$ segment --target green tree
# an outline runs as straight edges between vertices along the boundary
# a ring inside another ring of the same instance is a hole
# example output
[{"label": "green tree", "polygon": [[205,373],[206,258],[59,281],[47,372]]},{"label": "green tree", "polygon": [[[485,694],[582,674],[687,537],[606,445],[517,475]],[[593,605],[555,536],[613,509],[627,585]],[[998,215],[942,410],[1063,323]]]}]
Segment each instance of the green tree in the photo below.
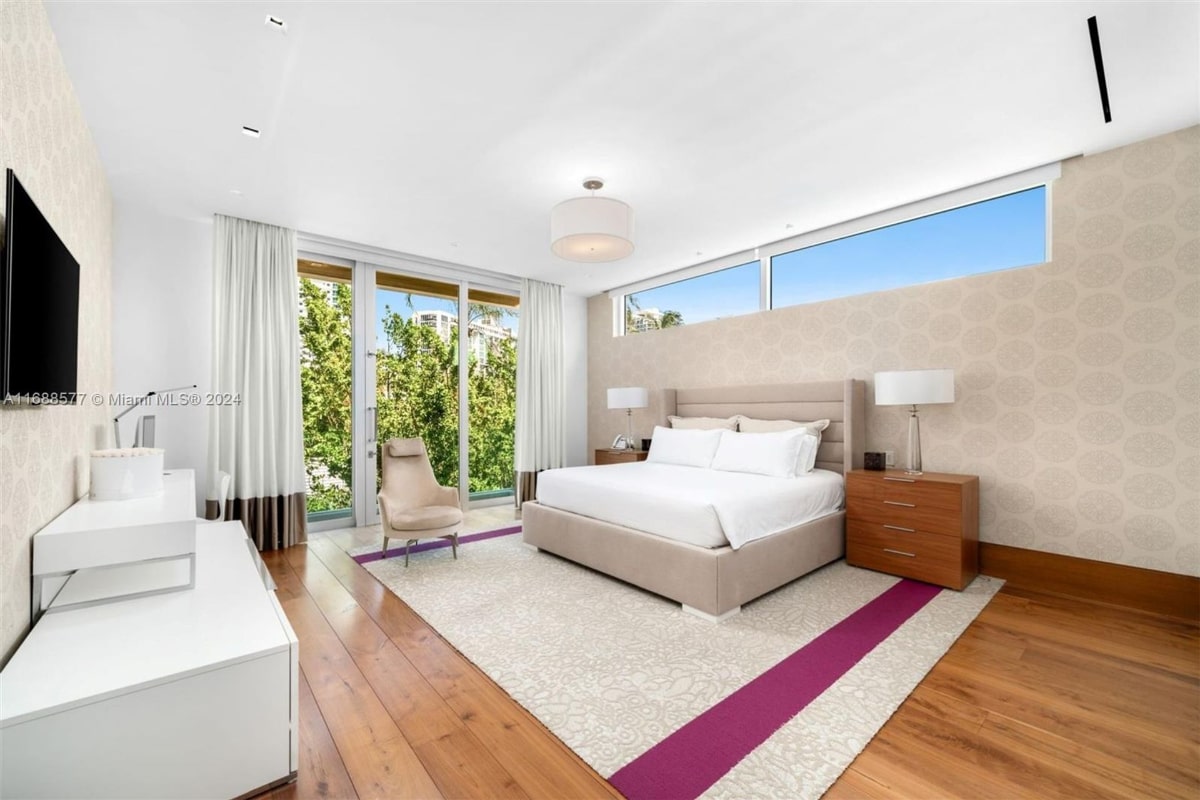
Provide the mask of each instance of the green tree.
[{"label": "green tree", "polygon": [[351,507],[351,391],[352,361],[351,330],[352,297],[349,285],[301,278],[299,288],[301,311],[299,318],[301,346],[301,388],[306,472],[309,486],[307,505],[310,512],[347,508]]},{"label": "green tree", "polygon": [[672,327],[681,326],[685,323],[682,313],[676,310],[665,310],[662,314],[660,325],[663,329]]},{"label": "green tree", "polygon": [[636,326],[635,312],[640,310],[640,301],[637,295],[625,295],[625,334],[630,334],[639,332]]},{"label": "green tree", "polygon": [[[306,466],[309,483],[309,511],[318,511],[351,507],[351,299],[350,286],[300,279],[301,304],[302,382]],[[436,478],[444,485],[458,485],[458,358],[457,335],[444,342],[435,329],[415,323],[388,307],[381,322],[383,336],[376,353],[377,432],[380,443],[394,437],[421,437],[425,442]],[[514,461],[516,348],[514,340],[487,338],[486,358],[477,359],[473,351],[469,356],[468,379],[470,492],[480,492],[512,487]],[[495,306],[471,303],[467,317],[473,322],[498,324],[504,311]],[[411,295],[404,301],[410,312],[414,309]]]},{"label": "green tree", "polygon": [[399,313],[386,309],[382,323],[386,347],[376,349],[377,432],[380,443],[396,437],[407,438],[418,437],[424,440],[435,475],[443,485],[456,486],[458,481],[458,355],[455,337],[444,343],[434,329],[403,318]]},{"label": "green tree", "polygon": [[[641,299],[635,294],[625,295],[625,334],[631,334],[643,332],[637,325],[638,313],[641,309]],[[682,312],[675,310],[666,310],[661,313],[660,319],[656,320],[652,317],[645,317],[643,324],[647,326],[646,330],[662,329],[685,325]]]}]

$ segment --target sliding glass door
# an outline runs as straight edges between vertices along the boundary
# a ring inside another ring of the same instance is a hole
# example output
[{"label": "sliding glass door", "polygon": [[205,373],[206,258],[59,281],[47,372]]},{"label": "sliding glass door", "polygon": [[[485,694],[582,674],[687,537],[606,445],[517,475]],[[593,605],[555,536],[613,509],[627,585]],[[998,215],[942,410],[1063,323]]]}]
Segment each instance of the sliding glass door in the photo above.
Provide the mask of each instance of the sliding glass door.
[{"label": "sliding glass door", "polygon": [[301,374],[309,523],[319,528],[379,523],[377,497],[382,475],[382,449],[388,439],[418,437],[424,441],[436,479],[443,485],[457,487],[464,504],[502,503],[513,494],[516,402],[516,340],[520,298],[514,292],[359,262],[306,255],[298,261]]}]

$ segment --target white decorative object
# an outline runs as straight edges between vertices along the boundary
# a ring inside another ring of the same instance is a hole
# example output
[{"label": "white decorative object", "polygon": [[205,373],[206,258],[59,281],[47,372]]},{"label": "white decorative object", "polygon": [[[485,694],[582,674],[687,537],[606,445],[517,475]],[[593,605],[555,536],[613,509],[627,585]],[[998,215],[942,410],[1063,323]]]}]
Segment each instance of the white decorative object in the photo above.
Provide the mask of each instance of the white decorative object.
[{"label": "white decorative object", "polygon": [[118,449],[96,450],[91,453],[91,480],[90,497],[94,500],[120,500],[151,496],[163,491],[163,474],[164,450],[156,448],[135,447]]},{"label": "white decorative object", "polygon": [[917,405],[952,403],[955,398],[953,369],[930,369],[926,370],[892,371],[875,373],[875,405],[911,405],[908,438],[908,455],[907,472],[920,475],[922,469],[918,410]]},{"label": "white decorative object", "polygon": [[[89,605],[135,595],[191,588],[195,575],[196,519],[193,470],[174,470],[164,476],[158,473],[164,490],[146,497],[109,501],[86,498],[78,501],[32,537],[33,556],[32,581],[33,594],[32,615],[35,622],[44,610],[62,610],[77,605]],[[113,585],[113,576],[101,574],[120,566],[126,578]]]},{"label": "white decorative object", "polygon": [[298,644],[240,521],[203,526],[197,540],[197,581],[192,591],[156,595],[47,615],[39,621],[0,674],[0,798],[207,798],[248,796],[295,776],[298,757]]},{"label": "white decorative object", "polygon": [[580,262],[610,262],[629,256],[634,251],[633,232],[633,210],[625,203],[616,199],[595,197],[594,192],[604,186],[600,178],[586,178],[583,183],[584,188],[592,192],[592,196],[575,198],[560,203],[551,210],[551,239],[553,252],[564,259]]}]

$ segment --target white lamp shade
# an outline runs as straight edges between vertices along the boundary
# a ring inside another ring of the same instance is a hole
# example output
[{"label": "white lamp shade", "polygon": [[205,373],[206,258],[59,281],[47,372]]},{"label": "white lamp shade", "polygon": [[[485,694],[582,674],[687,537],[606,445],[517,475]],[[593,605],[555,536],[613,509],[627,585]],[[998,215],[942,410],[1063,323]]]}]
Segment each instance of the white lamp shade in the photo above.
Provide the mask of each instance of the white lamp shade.
[{"label": "white lamp shade", "polygon": [[893,371],[874,373],[875,391],[875,404],[880,406],[895,405],[922,405],[948,403],[954,402],[955,397],[954,382],[954,371],[950,369],[931,369],[927,370]]},{"label": "white lamp shade", "polygon": [[629,387],[622,388],[611,388],[607,390],[607,404],[609,409],[625,409],[644,408],[648,406],[648,392],[647,388]]},{"label": "white lamp shade", "polygon": [[581,262],[609,262],[629,256],[634,251],[633,232],[634,222],[632,209],[622,201],[598,197],[579,197],[559,203],[551,210],[551,239],[553,253],[565,259]]}]

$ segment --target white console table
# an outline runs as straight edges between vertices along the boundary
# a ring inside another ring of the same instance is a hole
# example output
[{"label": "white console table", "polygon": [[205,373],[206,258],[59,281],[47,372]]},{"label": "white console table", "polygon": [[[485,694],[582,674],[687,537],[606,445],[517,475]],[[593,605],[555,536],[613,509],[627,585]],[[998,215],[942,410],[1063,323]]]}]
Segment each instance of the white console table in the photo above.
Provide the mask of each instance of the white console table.
[{"label": "white console table", "polygon": [[195,576],[196,527],[194,473],[189,468],[164,473],[162,493],[147,497],[108,501],[85,498],[72,505],[33,537],[31,622],[36,622],[41,614],[128,597],[192,588]]},{"label": "white console table", "polygon": [[298,755],[298,643],[239,521],[195,526],[195,588],[82,607],[42,616],[0,675],[0,798],[235,798],[295,777]]}]

